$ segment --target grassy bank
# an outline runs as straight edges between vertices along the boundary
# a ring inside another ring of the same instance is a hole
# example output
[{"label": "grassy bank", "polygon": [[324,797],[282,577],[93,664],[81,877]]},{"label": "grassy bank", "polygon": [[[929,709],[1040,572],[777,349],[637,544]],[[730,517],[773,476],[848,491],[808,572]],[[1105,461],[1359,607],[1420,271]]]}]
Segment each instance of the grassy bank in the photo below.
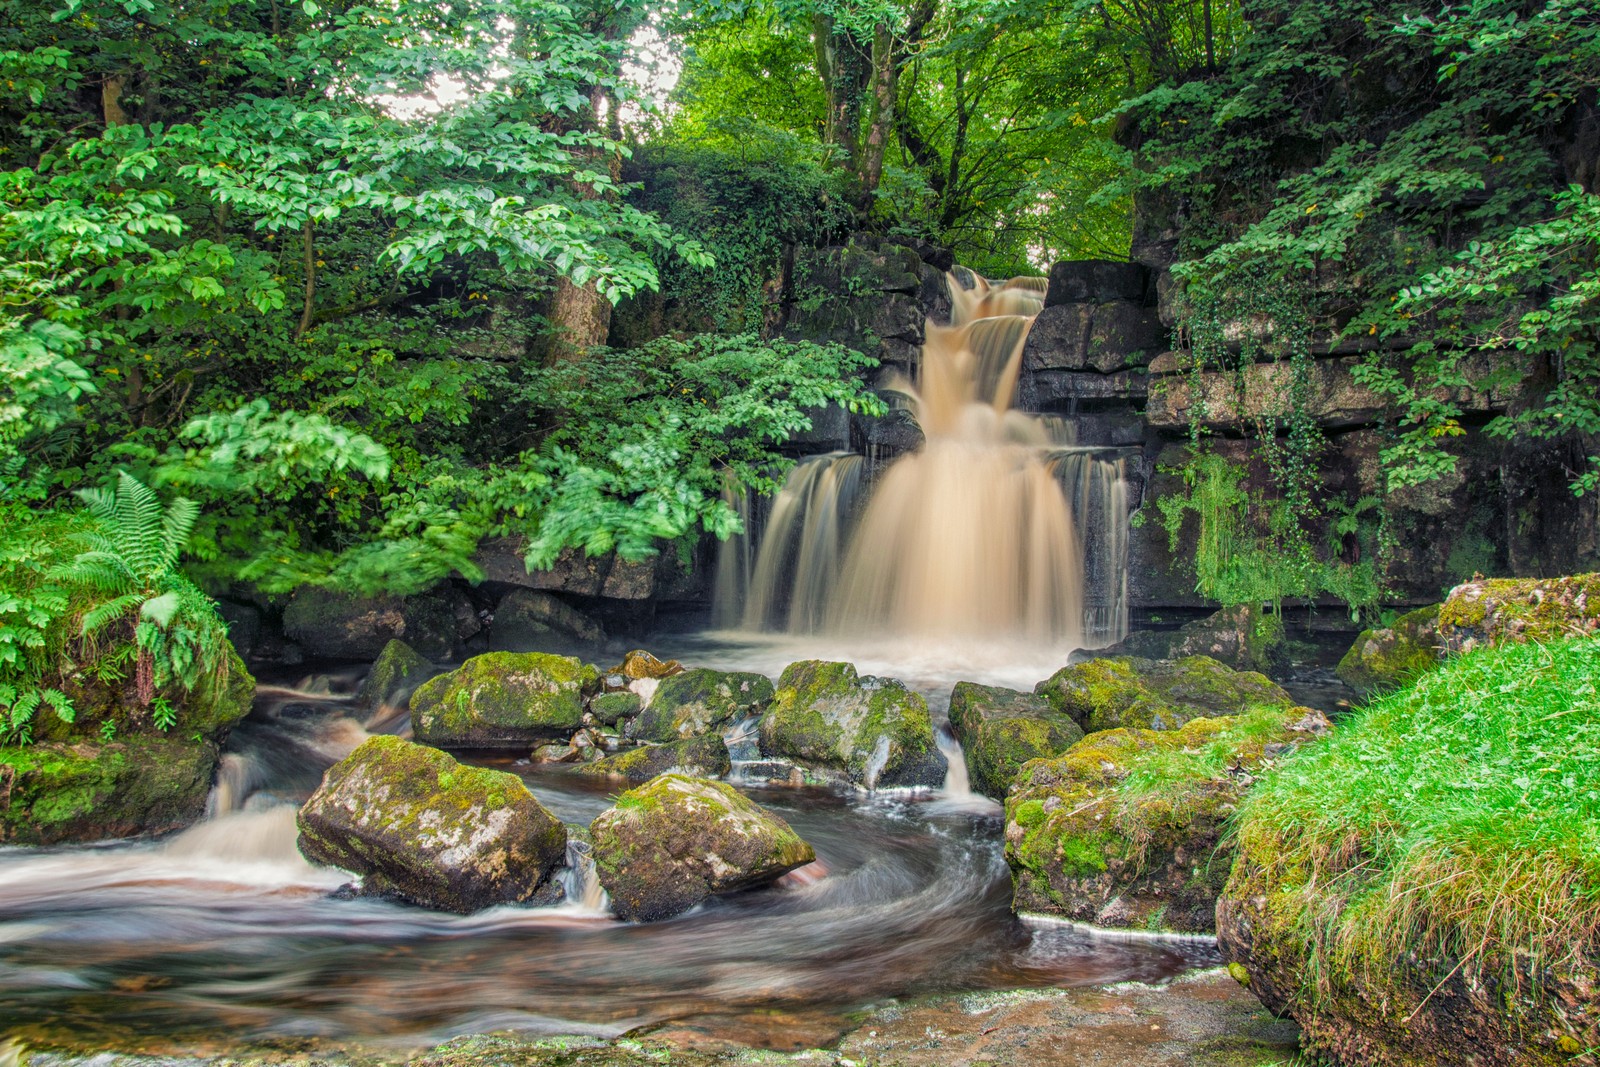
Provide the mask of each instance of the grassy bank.
[{"label": "grassy bank", "polygon": [[1455,961],[1462,977],[1488,972],[1507,978],[1596,954],[1600,941],[1600,640],[1581,639],[1476,651],[1365,707],[1326,743],[1300,753],[1258,785],[1241,810],[1237,828],[1241,849],[1277,889],[1270,902],[1275,921],[1295,926],[1313,947],[1310,976],[1321,990],[1344,976],[1381,976],[1400,959],[1421,956]]}]

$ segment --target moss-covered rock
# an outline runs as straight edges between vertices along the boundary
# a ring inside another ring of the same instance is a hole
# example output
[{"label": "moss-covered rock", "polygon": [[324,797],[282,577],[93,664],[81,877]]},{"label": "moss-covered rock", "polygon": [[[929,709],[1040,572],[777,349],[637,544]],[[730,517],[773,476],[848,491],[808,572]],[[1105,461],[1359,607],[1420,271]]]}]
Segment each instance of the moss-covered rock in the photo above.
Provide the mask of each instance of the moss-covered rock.
[{"label": "moss-covered rock", "polygon": [[1390,627],[1364,630],[1336,667],[1338,677],[1353,688],[1364,691],[1372,691],[1400,685],[1437,666],[1443,654],[1438,626],[1440,606],[1434,605],[1403,614]]},{"label": "moss-covered rock", "polygon": [[883,786],[940,785],[948,766],[935,744],[929,711],[925,699],[898,680],[859,675],[850,663],[809,660],[792,663],[781,674],[772,704],[760,727],[761,753],[835,771],[869,790]]},{"label": "moss-covered rock", "polygon": [[1058,711],[1072,718],[1087,733],[1120,728],[1174,730],[1195,718],[1233,715],[1256,706],[1290,707],[1294,704],[1288,693],[1260,673],[1236,671],[1206,656],[1192,656],[1173,661],[1147,660],[1131,657],[1101,658],[1063,668],[1034,688]]},{"label": "moss-covered rock", "polygon": [[356,694],[356,705],[367,712],[408,695],[410,691],[434,674],[433,665],[403,641],[393,639],[386,644],[364,679]]},{"label": "moss-covered rock", "polygon": [[1278,667],[1284,656],[1284,626],[1279,616],[1247,604],[1224,608],[1203,619],[1196,620],[1171,631],[1136,631],[1119,644],[1103,651],[1105,655],[1124,655],[1153,659],[1174,659],[1191,656],[1206,656],[1236,670],[1266,672]]},{"label": "moss-covered rock", "polygon": [[599,722],[607,726],[614,726],[639,714],[643,706],[641,696],[631,691],[623,690],[598,694],[591,698],[589,706],[590,711]]},{"label": "moss-covered rock", "polygon": [[308,859],[361,874],[366,891],[391,893],[424,906],[466,913],[496,904],[529,901],[549,874],[566,860],[566,828],[540,804],[517,776],[503,772],[463,765],[443,752],[389,736],[372,737],[325,774],[322,784],[298,813],[299,849]]},{"label": "moss-covered rock", "polygon": [[695,668],[663,678],[648,704],[629,727],[629,735],[639,740],[666,742],[692,737],[717,729],[743,715],[762,712],[772,700],[774,691],[771,681],[760,674],[741,672],[725,672],[704,668]]},{"label": "moss-covered rock", "polygon": [[951,693],[949,715],[952,730],[961,743],[973,789],[994,799],[1003,799],[1018,771],[1028,760],[1058,755],[1084,737],[1081,727],[1054,708],[1040,695],[969,682],[958,682]]},{"label": "moss-covered rock", "polygon": [[1006,799],[1005,855],[1013,873],[1013,907],[1020,912],[1052,914],[1107,927],[1194,932],[1213,930],[1215,904],[1228,875],[1231,853],[1223,835],[1224,826],[1264,761],[1286,755],[1297,742],[1327,731],[1327,719],[1311,709],[1268,707],[1235,717],[1196,718],[1173,730],[1117,729],[1093,733],[1058,757],[1031,761],[1023,767]]},{"label": "moss-covered rock", "polygon": [[1478,579],[1453,588],[1438,614],[1438,631],[1441,643],[1452,652],[1464,652],[1479,646],[1531,641],[1543,643],[1562,638],[1592,635],[1600,631],[1600,573],[1545,579]]},{"label": "moss-covered rock", "polygon": [[414,736],[419,742],[449,748],[518,748],[554,738],[567,738],[582,725],[585,692],[594,690],[598,682],[598,671],[575,658],[541,653],[494,652],[468,659],[458,670],[434,678],[415,689],[410,704]]},{"label": "moss-covered rock", "polygon": [[727,747],[722,738],[714,733],[663,744],[646,745],[586,764],[579,769],[583,774],[643,783],[661,774],[672,772],[698,778],[721,778],[731,771],[731,761]]},{"label": "moss-covered rock", "polygon": [[616,806],[596,818],[591,825],[593,856],[601,885],[608,891],[615,914],[627,921],[654,921],[681,914],[715,894],[746,888],[770,881],[815,859],[814,851],[784,820],[754,803],[726,784],[667,773],[618,797]]},{"label": "moss-covered rock", "polygon": [[187,825],[202,817],[218,760],[218,747],[210,741],[174,736],[132,734],[117,742],[41,743],[29,746],[0,748],[0,842],[11,844],[50,844],[87,841],[167,832]]}]

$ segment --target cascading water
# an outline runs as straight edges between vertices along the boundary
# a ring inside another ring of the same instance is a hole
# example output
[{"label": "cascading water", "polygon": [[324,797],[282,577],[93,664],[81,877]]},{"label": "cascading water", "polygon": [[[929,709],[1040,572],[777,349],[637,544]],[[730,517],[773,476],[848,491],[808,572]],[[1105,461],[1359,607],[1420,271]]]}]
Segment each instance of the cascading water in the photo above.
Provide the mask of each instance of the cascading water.
[{"label": "cascading water", "polygon": [[890,384],[905,397],[925,436],[925,447],[873,472],[858,454],[836,453],[801,460],[764,515],[747,500],[732,500],[753,535],[729,540],[719,562],[716,622],[726,628],[857,637],[1022,639],[1054,646],[1092,647],[1114,642],[1126,633],[1127,486],[1123,459],[1108,450],[1076,448],[1071,422],[1012,409],[1027,333],[1044,302],[1045,278],[1018,278],[996,285],[959,267],[948,276],[953,306],[950,325],[928,324],[918,382]]}]

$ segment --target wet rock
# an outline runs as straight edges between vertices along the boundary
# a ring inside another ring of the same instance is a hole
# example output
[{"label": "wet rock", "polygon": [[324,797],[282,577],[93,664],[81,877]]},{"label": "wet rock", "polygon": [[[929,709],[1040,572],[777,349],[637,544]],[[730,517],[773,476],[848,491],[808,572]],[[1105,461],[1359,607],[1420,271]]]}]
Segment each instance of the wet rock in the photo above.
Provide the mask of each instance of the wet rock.
[{"label": "wet rock", "polygon": [[729,752],[721,737],[714,734],[705,735],[658,745],[645,745],[586,764],[580,771],[585,774],[642,783],[662,774],[676,773],[696,778],[714,779],[726,776],[732,767]]},{"label": "wet rock", "polygon": [[1100,654],[1110,656],[1124,655],[1152,659],[1175,659],[1190,656],[1206,656],[1236,670],[1266,673],[1279,665],[1284,657],[1284,630],[1280,616],[1249,605],[1222,608],[1208,617],[1185,624],[1176,631],[1136,631],[1118,644],[1102,650]]},{"label": "wet rock", "polygon": [[112,743],[89,741],[37,743],[26,747],[0,747],[0,843],[38,845],[80,842],[168,832],[196,822],[204,813],[219,759],[218,745],[206,740],[189,740],[186,736],[134,735]]},{"label": "wet rock", "polygon": [[482,628],[469,602],[452,586],[444,585],[432,591],[409,597],[355,597],[311,586],[297,588],[283,614],[284,634],[306,647],[316,657],[332,659],[375,659],[390,639],[402,639],[430,660],[452,659],[462,642]]},{"label": "wet rock", "polygon": [[621,665],[607,672],[608,676],[614,674],[624,679],[624,683],[647,679],[663,679],[682,672],[684,667],[677,660],[661,661],[646,650],[637,649],[627,653]]},{"label": "wet rock", "polygon": [[494,652],[468,659],[458,670],[433,678],[416,689],[410,703],[413,732],[419,742],[449,748],[522,748],[539,741],[570,737],[582,724],[584,693],[598,687],[598,672],[575,658],[541,653]]},{"label": "wet rock", "polygon": [[774,691],[771,681],[762,675],[744,672],[725,672],[704,668],[696,668],[663,678],[647,705],[630,724],[629,735],[636,739],[655,742],[666,742],[693,737],[715,730],[744,715],[761,712],[772,700]]},{"label": "wet rock", "polygon": [[590,712],[598,722],[606,726],[614,726],[639,714],[643,706],[642,700],[638,694],[627,690],[621,690],[599,694],[591,698],[589,705]]},{"label": "wet rock", "polygon": [[852,416],[851,441],[853,450],[865,454],[874,454],[882,458],[913,452],[924,446],[925,436],[910,410],[902,408],[892,408],[882,417],[859,415]]},{"label": "wet rock", "polygon": [[566,860],[566,830],[513,774],[463,765],[443,752],[389,736],[372,737],[325,774],[323,782],[298,813],[299,849],[309,860],[362,874],[365,891],[394,894],[423,906],[464,913],[499,904],[529,901],[550,873]]},{"label": "wet rock", "polygon": [[1035,758],[1056,756],[1084,737],[1082,729],[1065,715],[1055,710],[1043,696],[969,682],[958,682],[951,693],[949,716],[952,731],[961,743],[974,791],[1001,801],[1022,765]]},{"label": "wet rock", "polygon": [[1067,666],[1034,688],[1059,711],[1071,717],[1088,733],[1125,727],[1171,731],[1196,718],[1233,715],[1258,706],[1290,707],[1294,704],[1288,693],[1260,673],[1235,671],[1205,656],[1192,656],[1172,661],[1149,660],[1132,657],[1109,657]]},{"label": "wet rock", "polygon": [[1353,688],[1368,692],[1398,686],[1436,667],[1441,661],[1442,651],[1438,625],[1440,606],[1434,605],[1403,614],[1388,627],[1363,630],[1335,669],[1339,678]]},{"label": "wet rock", "polygon": [[410,691],[434,674],[433,665],[403,641],[394,638],[385,645],[358,689],[355,700],[358,708],[370,712],[381,706],[409,697]]},{"label": "wet rock", "polygon": [[1453,588],[1438,613],[1438,630],[1442,646],[1453,652],[1463,652],[1479,646],[1531,641],[1544,642],[1559,639],[1600,633],[1600,573],[1544,579],[1476,579]]},{"label": "wet rock", "polygon": [[1147,269],[1139,263],[1100,260],[1058,262],[1051,267],[1045,302],[1046,307],[1075,303],[1102,303],[1112,301],[1126,301],[1143,302],[1147,283]]},{"label": "wet rock", "polygon": [[767,883],[816,859],[813,849],[778,816],[761,808],[726,784],[667,773],[618,797],[617,805],[591,823],[595,869],[618,917],[628,921],[657,921],[685,912],[713,895]]},{"label": "wet rock", "polygon": [[839,772],[855,784],[871,789],[886,786],[941,785],[948,766],[935,745],[927,702],[898,680],[859,675],[852,664],[811,660],[790,664],[781,675],[772,704],[760,727],[760,748],[765,756],[789,759]]},{"label": "wet rock", "polygon": [[492,650],[521,651],[547,651],[549,643],[598,642],[605,640],[605,632],[597,622],[551,593],[529,589],[514,589],[503,597],[495,609],[490,632],[490,642]]},{"label": "wet rock", "polygon": [[1117,729],[1093,733],[1056,758],[1031,761],[1021,770],[1006,800],[1006,859],[1012,870],[1015,911],[1051,914],[1101,926],[1196,933],[1213,930],[1216,902],[1228,877],[1233,845],[1223,831],[1245,790],[1267,762],[1288,755],[1298,743],[1326,732],[1329,724],[1319,711],[1292,709],[1260,709],[1242,717],[1197,718],[1173,730]]}]

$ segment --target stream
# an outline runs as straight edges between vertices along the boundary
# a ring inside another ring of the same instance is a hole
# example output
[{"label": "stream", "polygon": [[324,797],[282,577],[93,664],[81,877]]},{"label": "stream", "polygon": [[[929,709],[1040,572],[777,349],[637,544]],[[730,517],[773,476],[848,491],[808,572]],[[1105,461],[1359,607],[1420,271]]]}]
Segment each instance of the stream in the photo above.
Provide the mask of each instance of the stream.
[{"label": "stream", "polygon": [[[409,724],[395,713],[360,722],[348,695],[361,675],[360,667],[283,687],[261,686],[253,714],[233,733],[208,820],[166,839],[47,849],[0,849],[0,1020],[41,1042],[189,1050],[282,1040],[367,1041],[417,1047],[455,1035],[495,1030],[611,1036],[671,1022],[758,1047],[787,1048],[836,1036],[848,1026],[847,1014],[890,997],[919,993],[1160,981],[1216,959],[1205,940],[1100,937],[1072,927],[1012,917],[998,806],[966,791],[960,772],[940,791],[864,793],[740,785],[760,803],[780,813],[814,846],[820,861],[767,889],[725,897],[669,922],[631,926],[612,919],[581,862],[565,875],[569,901],[546,907],[500,907],[464,917],[339,892],[349,876],[304,862],[295,848],[294,812],[330,765],[372,732],[403,732]],[[931,696],[940,718],[953,673],[981,681],[1029,685],[1065,659],[1038,654],[979,672],[955,650],[888,646],[857,655],[863,673],[901,663],[899,676]],[[705,634],[661,638],[647,647],[694,665],[763,670],[773,676],[791,659],[844,653],[797,639],[743,640]],[[512,771],[563,821],[585,824],[608,807],[617,788],[500,755],[471,761]],[[808,1029],[776,1023],[774,1012],[806,1014]]]}]

